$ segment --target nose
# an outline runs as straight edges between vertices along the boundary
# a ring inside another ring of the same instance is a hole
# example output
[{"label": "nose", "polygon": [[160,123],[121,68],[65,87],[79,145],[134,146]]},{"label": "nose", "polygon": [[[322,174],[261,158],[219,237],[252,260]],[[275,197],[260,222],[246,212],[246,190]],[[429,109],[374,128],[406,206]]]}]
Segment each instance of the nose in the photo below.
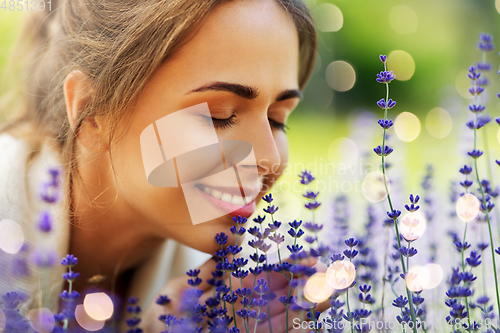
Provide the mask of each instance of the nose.
[{"label": "nose", "polygon": [[275,173],[279,171],[282,161],[282,157],[278,146],[273,135],[273,132],[266,115],[262,117],[257,117],[255,116],[251,118],[246,129],[241,131],[241,140],[245,140],[251,144],[253,148],[258,169],[259,175],[267,175]]}]

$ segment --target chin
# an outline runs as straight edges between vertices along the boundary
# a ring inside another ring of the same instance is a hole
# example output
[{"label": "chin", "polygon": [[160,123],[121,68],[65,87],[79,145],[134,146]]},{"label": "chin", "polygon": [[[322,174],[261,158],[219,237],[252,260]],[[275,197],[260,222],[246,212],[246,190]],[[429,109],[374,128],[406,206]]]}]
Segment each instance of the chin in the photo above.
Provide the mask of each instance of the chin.
[{"label": "chin", "polygon": [[[216,235],[223,232],[228,238],[225,248],[228,244],[230,245],[235,243],[236,237],[230,233],[230,229],[234,224],[231,216],[227,215],[222,217],[193,226],[192,231],[188,233],[185,245],[186,245],[204,253],[213,254],[222,248],[215,240]],[[242,237],[238,237],[238,243],[241,243]]]}]

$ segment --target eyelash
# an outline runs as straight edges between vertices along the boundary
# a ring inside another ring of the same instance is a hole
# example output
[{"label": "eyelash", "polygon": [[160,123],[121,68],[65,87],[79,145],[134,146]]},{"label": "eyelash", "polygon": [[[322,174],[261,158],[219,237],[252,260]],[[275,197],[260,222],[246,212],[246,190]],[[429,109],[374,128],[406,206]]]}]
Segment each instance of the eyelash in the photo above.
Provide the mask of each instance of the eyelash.
[{"label": "eyelash", "polygon": [[[235,118],[237,117],[233,114],[228,118],[223,119],[213,118],[212,119],[215,129],[226,129],[234,125],[236,123]],[[278,122],[271,119],[268,119],[271,126],[272,127],[276,129],[280,130],[286,133],[286,130],[290,128],[284,124]]]}]

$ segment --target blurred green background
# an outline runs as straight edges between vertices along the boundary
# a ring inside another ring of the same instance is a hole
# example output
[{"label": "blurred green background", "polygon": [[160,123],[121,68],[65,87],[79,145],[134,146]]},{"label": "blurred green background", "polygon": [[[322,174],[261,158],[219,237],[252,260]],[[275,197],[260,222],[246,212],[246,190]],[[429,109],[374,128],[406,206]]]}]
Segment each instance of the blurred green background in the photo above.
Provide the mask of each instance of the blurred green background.
[{"label": "blurred green background", "polygon": [[[409,119],[400,119],[399,128],[405,134],[416,130],[417,137],[403,140],[391,130],[390,144],[394,146],[395,152],[389,158],[400,179],[404,179],[404,191],[417,191],[426,166],[429,162],[435,166],[437,176],[443,179],[439,186],[446,191],[450,180],[459,178],[457,170],[465,159],[467,149],[471,149],[464,122],[472,116],[467,110],[468,103],[466,69],[483,56],[476,48],[479,33],[485,32],[493,34],[494,43],[500,46],[500,0],[435,0],[405,1],[343,0],[329,1],[307,0],[308,4],[314,14],[319,30],[319,46],[314,74],[304,93],[305,98],[289,119],[290,167],[281,181],[289,184],[296,181],[296,175],[303,167],[316,168],[317,176],[330,182],[349,178],[361,180],[365,175],[355,175],[352,170],[349,176],[337,172],[342,164],[371,163],[378,164],[371,149],[381,143],[381,130],[375,122],[383,113],[374,103],[385,95],[385,87],[375,81],[375,75],[384,68],[378,58],[379,53],[389,55],[388,67],[395,70],[398,79],[390,84],[390,97],[397,101],[397,105],[388,115],[393,120],[403,112],[409,112],[418,118],[419,126]],[[27,14],[0,10],[0,70],[5,69],[8,55],[19,33],[19,27]],[[487,55],[494,68],[489,74],[491,83],[486,96],[487,110],[494,119],[500,112],[500,104],[496,95],[500,88],[500,78],[497,74],[500,57],[497,50]],[[494,122],[488,126],[487,133],[492,161],[500,156],[497,126]],[[0,93],[6,92],[14,78],[3,74],[0,86]],[[342,193],[342,189],[326,189],[332,196]],[[297,193],[297,190],[282,188],[275,191]],[[0,110],[0,114],[5,115],[10,110]],[[433,108],[433,116],[427,116]],[[322,164],[326,170],[320,171]]]}]

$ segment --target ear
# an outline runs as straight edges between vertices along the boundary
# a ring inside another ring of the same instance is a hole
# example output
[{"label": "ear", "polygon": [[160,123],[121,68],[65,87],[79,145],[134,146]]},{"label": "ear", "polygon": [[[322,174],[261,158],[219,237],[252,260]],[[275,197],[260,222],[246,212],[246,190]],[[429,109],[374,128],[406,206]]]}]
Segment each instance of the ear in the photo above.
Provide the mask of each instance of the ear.
[{"label": "ear", "polygon": [[[81,113],[87,102],[87,99],[92,90],[87,77],[81,70],[74,70],[66,76],[63,87],[67,114],[70,126],[75,130],[77,120],[78,120]],[[78,130],[78,140],[82,143],[84,147],[89,149],[102,148],[102,142],[99,138],[102,134],[103,130],[94,117],[87,117],[80,126]]]},{"label": "ear", "polygon": [[86,98],[90,91],[90,87],[88,85],[86,81],[86,75],[82,71],[78,70],[74,70],[67,75],[64,81],[63,87],[65,100],[66,104],[66,109],[69,122],[71,127],[75,130],[76,121],[77,121],[80,113],[84,106],[86,102]]}]

